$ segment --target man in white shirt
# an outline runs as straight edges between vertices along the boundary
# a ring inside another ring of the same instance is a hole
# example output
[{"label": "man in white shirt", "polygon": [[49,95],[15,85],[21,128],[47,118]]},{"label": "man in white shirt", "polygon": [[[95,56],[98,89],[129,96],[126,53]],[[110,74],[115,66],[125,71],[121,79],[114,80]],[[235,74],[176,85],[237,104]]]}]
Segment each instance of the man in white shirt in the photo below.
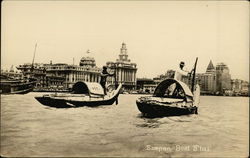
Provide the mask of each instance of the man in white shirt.
[{"label": "man in white shirt", "polygon": [[184,82],[185,79],[183,78],[188,78],[189,72],[189,70],[188,72],[185,68],[184,70],[185,63],[182,61],[181,63],[180,61],[179,67],[175,72],[174,79]]},{"label": "man in white shirt", "polygon": [[[179,67],[176,71],[175,69],[174,78],[176,80],[181,81],[187,84],[188,84],[188,78],[189,72],[186,70],[184,70],[185,63],[184,62],[180,62]],[[176,92],[176,88],[178,88],[176,84],[177,83],[173,83],[173,84],[169,86],[168,91],[169,94],[167,95],[174,96],[172,95],[177,96],[177,94],[173,94]]]}]

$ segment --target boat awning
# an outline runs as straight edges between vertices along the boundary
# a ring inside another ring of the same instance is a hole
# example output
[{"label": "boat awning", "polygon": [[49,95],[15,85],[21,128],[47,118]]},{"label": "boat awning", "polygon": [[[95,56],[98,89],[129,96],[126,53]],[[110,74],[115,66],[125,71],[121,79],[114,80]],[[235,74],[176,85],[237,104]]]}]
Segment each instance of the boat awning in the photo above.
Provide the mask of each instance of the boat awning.
[{"label": "boat awning", "polygon": [[187,97],[192,98],[193,96],[193,94],[189,88],[186,84],[180,81],[173,79],[167,79],[163,81],[156,87],[154,94],[153,95],[153,96],[158,97],[162,97],[166,96],[167,91],[168,91],[170,86],[175,85],[174,88],[180,90],[178,91],[182,93],[183,97]]},{"label": "boat awning", "polygon": [[103,96],[104,95],[104,91],[102,87],[99,83],[91,82],[77,82],[73,85],[72,90],[74,94],[81,94],[92,95],[96,95]]}]

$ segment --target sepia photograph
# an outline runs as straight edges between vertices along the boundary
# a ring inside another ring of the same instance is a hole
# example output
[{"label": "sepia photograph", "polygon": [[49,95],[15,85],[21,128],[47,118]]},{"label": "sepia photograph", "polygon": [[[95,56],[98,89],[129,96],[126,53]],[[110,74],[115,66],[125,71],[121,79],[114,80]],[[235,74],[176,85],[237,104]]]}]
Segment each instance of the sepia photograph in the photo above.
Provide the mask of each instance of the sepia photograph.
[{"label": "sepia photograph", "polygon": [[0,92],[1,100],[0,107],[1,115],[0,130],[1,136],[0,157],[164,157],[168,158],[179,157],[215,157],[219,158],[230,157],[249,158],[249,18],[249,1],[179,1],[163,0],[159,1],[145,0],[128,1],[98,0],[91,1],[87,0],[38,0],[4,0],[1,4],[1,69]]}]

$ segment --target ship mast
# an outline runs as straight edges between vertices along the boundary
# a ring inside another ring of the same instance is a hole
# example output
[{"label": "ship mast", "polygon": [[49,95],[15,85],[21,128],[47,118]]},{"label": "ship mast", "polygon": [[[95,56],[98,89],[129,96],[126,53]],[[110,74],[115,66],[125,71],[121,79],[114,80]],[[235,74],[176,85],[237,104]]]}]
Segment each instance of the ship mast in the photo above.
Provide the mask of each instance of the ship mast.
[{"label": "ship mast", "polygon": [[32,72],[33,71],[34,61],[36,52],[37,44],[36,42],[35,47],[33,57],[31,68]]}]

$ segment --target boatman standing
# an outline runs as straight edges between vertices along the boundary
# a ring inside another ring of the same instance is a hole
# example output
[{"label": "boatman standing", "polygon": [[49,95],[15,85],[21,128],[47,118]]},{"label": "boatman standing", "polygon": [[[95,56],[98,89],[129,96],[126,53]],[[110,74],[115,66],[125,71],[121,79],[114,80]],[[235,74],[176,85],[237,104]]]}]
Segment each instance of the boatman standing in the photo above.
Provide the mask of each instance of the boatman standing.
[{"label": "boatman standing", "polygon": [[106,95],[107,94],[106,91],[106,81],[108,76],[114,76],[114,74],[111,74],[107,72],[107,67],[105,66],[103,66],[103,69],[101,73],[101,78],[100,83],[104,90],[104,94]]},{"label": "boatman standing", "polygon": [[[188,77],[190,73],[189,72],[188,70],[184,69],[185,63],[182,61],[181,61],[178,68],[175,70],[174,75],[175,76],[173,76],[175,80],[183,82],[187,84],[188,85],[189,85],[189,81]],[[174,94],[177,92],[176,89],[179,89],[179,85],[175,83],[171,85],[170,85],[168,89],[168,95],[173,95],[177,96],[179,94]]]},{"label": "boatman standing", "polygon": [[190,73],[190,72],[184,68],[185,64],[182,60],[179,65],[179,67],[175,72],[174,79],[177,80],[184,82],[188,84],[188,77]]}]

